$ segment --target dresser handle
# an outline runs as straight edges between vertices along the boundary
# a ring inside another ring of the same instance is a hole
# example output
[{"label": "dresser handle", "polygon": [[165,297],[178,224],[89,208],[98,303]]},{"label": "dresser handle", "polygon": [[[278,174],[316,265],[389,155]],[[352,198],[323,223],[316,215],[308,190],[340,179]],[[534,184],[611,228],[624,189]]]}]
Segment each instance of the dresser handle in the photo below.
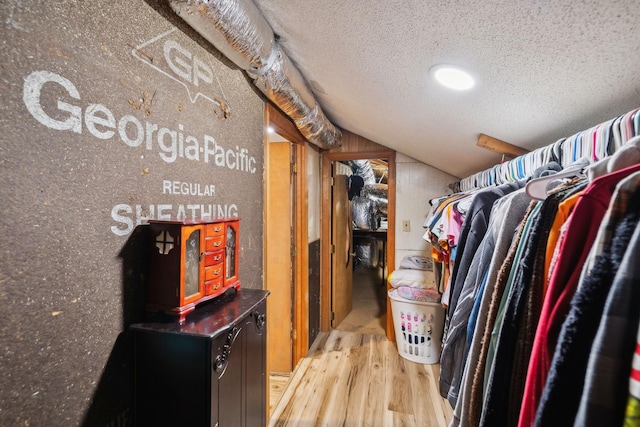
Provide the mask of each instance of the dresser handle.
[{"label": "dresser handle", "polygon": [[258,311],[254,311],[252,314],[255,320],[256,326],[258,330],[261,330],[264,326],[266,322],[266,314],[262,314]]},{"label": "dresser handle", "polygon": [[231,331],[227,335],[226,344],[224,344],[222,349],[222,353],[217,356],[213,362],[213,367],[214,371],[219,373],[218,378],[222,378],[225,372],[228,365],[228,360],[231,350],[231,348],[241,331],[241,328],[234,326]]},{"label": "dresser handle", "polygon": [[214,371],[218,372],[223,371],[226,366],[226,357],[223,353],[223,355],[219,355],[215,358],[213,367]]}]

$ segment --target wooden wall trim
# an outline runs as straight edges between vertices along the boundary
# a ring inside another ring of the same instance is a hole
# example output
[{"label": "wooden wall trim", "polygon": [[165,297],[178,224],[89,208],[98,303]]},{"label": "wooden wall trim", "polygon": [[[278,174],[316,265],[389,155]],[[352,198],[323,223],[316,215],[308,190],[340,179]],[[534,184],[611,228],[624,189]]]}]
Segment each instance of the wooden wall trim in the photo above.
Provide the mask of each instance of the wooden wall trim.
[{"label": "wooden wall trim", "polygon": [[330,330],[331,326],[331,254],[330,250],[331,234],[331,176],[331,161],[324,152],[321,156],[321,219],[320,266],[320,330],[325,332]]},{"label": "wooden wall trim", "polygon": [[297,170],[295,174],[295,200],[294,209],[295,223],[294,230],[297,230],[294,236],[295,251],[294,268],[294,326],[296,333],[293,340],[293,367],[297,366],[298,361],[308,353],[309,345],[309,286],[308,217],[307,169],[306,143],[301,144],[295,144]]},{"label": "wooden wall trim", "polygon": [[[387,274],[390,274],[395,267],[395,263],[396,213],[396,153],[394,152],[388,156],[389,168],[387,181],[389,190],[388,193],[388,210],[387,219],[388,223],[387,238]],[[386,334],[388,339],[392,341],[395,340],[395,332],[390,302],[390,300],[387,296],[387,323]],[[387,290],[391,289],[390,283],[385,279],[387,286]]]},{"label": "wooden wall trim", "polygon": [[266,108],[268,119],[265,124],[272,126],[277,133],[291,142],[304,144],[306,140],[296,127],[294,123],[289,120],[283,113],[270,104],[266,104]]},{"label": "wooden wall trim", "polygon": [[[278,134],[293,143],[292,149],[295,153],[296,171],[294,178],[295,190],[293,204],[293,239],[292,243],[297,249],[296,255],[292,260],[293,275],[292,304],[292,328],[296,331],[291,340],[292,362],[292,368],[296,366],[298,361],[308,353],[309,343],[309,305],[308,266],[309,262],[308,255],[308,213],[306,173],[306,151],[308,143],[292,122],[277,109],[269,104],[265,104],[265,125],[272,126]],[[264,253],[268,250],[266,230],[265,231]],[[265,144],[268,144],[268,136],[265,131]]]}]

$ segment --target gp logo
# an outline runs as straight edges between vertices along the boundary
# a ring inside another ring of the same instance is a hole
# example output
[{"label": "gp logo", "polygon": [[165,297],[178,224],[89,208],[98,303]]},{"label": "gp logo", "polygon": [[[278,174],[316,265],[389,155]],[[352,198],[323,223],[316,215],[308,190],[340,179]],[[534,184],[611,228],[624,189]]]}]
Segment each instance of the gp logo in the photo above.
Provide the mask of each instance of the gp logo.
[{"label": "gp logo", "polygon": [[191,103],[196,103],[200,98],[212,104],[216,115],[223,120],[229,116],[229,111],[223,96],[216,96],[217,91],[224,94],[213,69],[212,62],[190,51],[169,36],[177,30],[174,28],[151,39],[135,47],[131,52],[134,57],[184,87]]}]

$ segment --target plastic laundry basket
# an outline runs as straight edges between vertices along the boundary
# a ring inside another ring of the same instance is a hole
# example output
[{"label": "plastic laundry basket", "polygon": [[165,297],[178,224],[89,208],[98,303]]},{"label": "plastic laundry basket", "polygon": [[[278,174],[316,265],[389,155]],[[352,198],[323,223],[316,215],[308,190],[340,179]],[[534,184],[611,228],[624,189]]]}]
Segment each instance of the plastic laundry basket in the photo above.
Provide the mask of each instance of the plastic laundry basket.
[{"label": "plastic laundry basket", "polygon": [[390,299],[396,340],[399,353],[403,358],[422,364],[434,364],[439,362],[444,321],[444,309],[440,303],[433,303],[409,300],[399,296],[396,289],[392,289],[387,292]]}]

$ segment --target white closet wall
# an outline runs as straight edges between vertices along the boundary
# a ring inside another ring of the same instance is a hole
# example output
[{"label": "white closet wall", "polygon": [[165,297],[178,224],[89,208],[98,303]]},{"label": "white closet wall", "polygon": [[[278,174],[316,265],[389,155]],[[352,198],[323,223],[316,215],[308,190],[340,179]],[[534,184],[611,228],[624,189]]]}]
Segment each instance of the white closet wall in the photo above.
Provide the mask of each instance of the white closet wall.
[{"label": "white closet wall", "polygon": [[[430,209],[429,200],[433,198],[450,192],[448,185],[457,180],[457,178],[431,166],[425,164],[403,154],[397,152],[396,161],[396,215],[395,266],[389,266],[389,272],[397,269],[403,257],[414,254],[426,256],[430,255],[431,245],[422,238],[425,231],[423,224]],[[410,225],[410,232],[403,231],[403,222],[408,220]]]}]

